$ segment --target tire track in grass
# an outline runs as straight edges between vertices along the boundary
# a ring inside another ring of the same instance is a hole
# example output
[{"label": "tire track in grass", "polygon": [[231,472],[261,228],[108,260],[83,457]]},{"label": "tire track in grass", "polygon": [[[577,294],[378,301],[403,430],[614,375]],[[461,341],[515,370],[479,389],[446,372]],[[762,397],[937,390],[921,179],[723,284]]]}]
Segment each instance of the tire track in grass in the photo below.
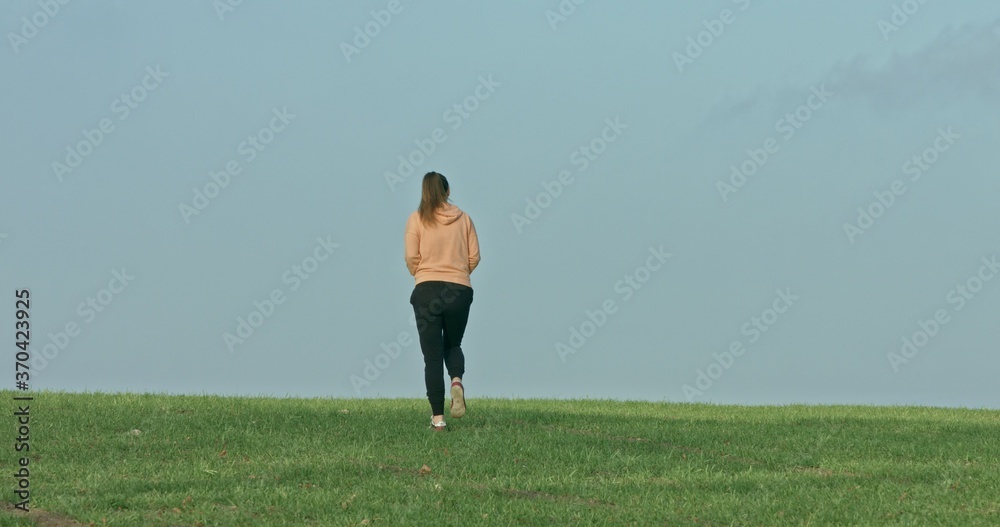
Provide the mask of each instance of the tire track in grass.
[{"label": "tire track in grass", "polygon": [[[500,489],[481,484],[467,483],[468,487],[488,492],[493,492],[512,497],[536,500],[545,499],[550,501],[576,503],[582,505],[594,506],[617,507],[616,503],[593,498],[585,498],[573,495],[557,495],[539,491],[519,489]],[[397,465],[390,465],[379,463],[369,463],[351,459],[351,463],[362,467],[373,468],[398,475],[407,475],[417,477],[428,475],[415,468],[408,468]]]},{"label": "tire track in grass", "polygon": [[621,441],[635,443],[646,443],[669,448],[692,454],[707,455],[714,455],[726,458],[727,460],[738,461],[765,468],[772,468],[766,463],[759,460],[732,455],[721,451],[676,444],[662,441],[656,441],[639,437],[606,435],[591,431],[571,428],[565,428],[552,425],[532,425],[522,420],[515,420],[511,423],[525,427],[531,426],[551,431],[563,432],[613,441]]},{"label": "tire track in grass", "polygon": [[[604,439],[638,443],[647,443],[679,450],[689,453],[702,455],[713,454],[723,457],[729,460],[738,461],[763,468],[775,469],[775,467],[763,461],[733,455],[720,451],[682,445],[636,437],[618,436],[609,436],[590,431],[549,426],[551,430],[565,431],[579,435],[584,435]],[[803,466],[783,467],[788,471],[814,474],[826,477],[833,476],[839,476],[872,479],[871,475],[865,475],[847,471],[835,471],[819,467]]]}]

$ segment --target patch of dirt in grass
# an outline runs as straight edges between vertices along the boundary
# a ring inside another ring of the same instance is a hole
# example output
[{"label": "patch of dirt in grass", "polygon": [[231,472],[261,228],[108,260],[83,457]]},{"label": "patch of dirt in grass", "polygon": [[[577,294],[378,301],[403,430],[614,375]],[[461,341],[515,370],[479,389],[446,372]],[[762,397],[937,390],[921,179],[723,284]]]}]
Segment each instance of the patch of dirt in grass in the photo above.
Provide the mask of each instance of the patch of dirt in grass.
[{"label": "patch of dirt in grass", "polygon": [[420,469],[410,469],[396,465],[375,464],[378,469],[392,472],[398,474],[403,474],[412,475],[416,476],[421,475]]},{"label": "patch of dirt in grass", "polygon": [[398,475],[403,475],[422,476],[431,472],[429,467],[425,470],[426,465],[416,468],[408,468],[397,465],[383,464],[379,463],[373,464],[355,460],[350,460],[351,463],[362,466],[374,467],[380,470],[391,472]]},{"label": "patch of dirt in grass", "polygon": [[35,524],[41,527],[86,527],[87,525],[69,517],[35,508],[31,508],[30,512],[26,513],[16,508],[11,504],[3,503],[3,511],[22,517],[26,517],[33,520]]}]

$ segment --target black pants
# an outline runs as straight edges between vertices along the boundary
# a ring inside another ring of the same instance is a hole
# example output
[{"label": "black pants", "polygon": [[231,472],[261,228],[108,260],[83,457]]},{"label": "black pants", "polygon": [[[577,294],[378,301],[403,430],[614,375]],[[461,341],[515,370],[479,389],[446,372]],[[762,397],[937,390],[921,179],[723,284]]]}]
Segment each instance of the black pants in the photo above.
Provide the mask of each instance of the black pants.
[{"label": "black pants", "polygon": [[449,378],[463,376],[465,371],[465,360],[461,345],[467,323],[473,296],[473,289],[462,284],[440,281],[426,281],[416,284],[410,298],[410,303],[413,307],[422,351],[424,357],[426,393],[432,409],[432,415],[443,415],[444,407],[445,385],[443,377],[443,368],[447,367]]}]

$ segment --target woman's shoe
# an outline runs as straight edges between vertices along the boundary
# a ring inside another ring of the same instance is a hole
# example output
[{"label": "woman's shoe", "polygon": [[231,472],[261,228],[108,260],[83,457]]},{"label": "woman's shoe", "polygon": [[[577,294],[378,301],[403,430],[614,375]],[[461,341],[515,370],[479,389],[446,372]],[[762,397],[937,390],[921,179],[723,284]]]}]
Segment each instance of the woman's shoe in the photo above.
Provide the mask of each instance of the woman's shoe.
[{"label": "woman's shoe", "polygon": [[447,426],[445,421],[441,421],[440,423],[434,423],[433,418],[432,416],[430,426],[433,430],[438,431],[444,431],[446,427]]},{"label": "woman's shoe", "polygon": [[466,404],[464,396],[464,387],[460,381],[453,381],[451,387],[451,400],[450,415],[454,418],[460,418],[464,416],[466,412]]}]

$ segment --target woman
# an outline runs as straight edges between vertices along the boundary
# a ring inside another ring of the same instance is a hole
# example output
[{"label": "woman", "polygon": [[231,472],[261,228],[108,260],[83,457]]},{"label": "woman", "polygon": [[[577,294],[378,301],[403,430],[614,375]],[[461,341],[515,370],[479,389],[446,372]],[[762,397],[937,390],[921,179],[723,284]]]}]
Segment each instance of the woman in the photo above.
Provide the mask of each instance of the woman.
[{"label": "woman", "polygon": [[470,275],[480,261],[478,239],[474,224],[468,214],[449,202],[450,191],[447,179],[437,172],[429,172],[424,176],[422,184],[422,198],[418,209],[409,216],[405,231],[405,261],[410,273],[415,279],[416,284],[409,300],[414,310],[425,367],[426,393],[432,410],[431,427],[439,432],[445,429],[443,367],[447,367],[448,374],[451,379],[451,417],[460,418],[467,413],[462,378],[465,369],[464,356],[461,345],[473,297]]}]

